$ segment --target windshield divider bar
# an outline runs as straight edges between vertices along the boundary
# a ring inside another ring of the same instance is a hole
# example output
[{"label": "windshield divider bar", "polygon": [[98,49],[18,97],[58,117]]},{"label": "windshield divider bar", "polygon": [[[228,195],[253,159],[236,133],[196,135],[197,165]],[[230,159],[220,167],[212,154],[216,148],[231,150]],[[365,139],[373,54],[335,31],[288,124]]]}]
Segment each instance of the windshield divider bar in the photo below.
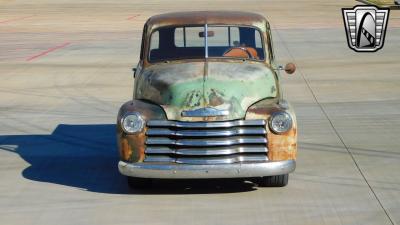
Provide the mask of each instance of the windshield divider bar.
[{"label": "windshield divider bar", "polygon": [[208,24],[206,23],[204,28],[205,44],[205,57],[207,60],[208,56]]}]

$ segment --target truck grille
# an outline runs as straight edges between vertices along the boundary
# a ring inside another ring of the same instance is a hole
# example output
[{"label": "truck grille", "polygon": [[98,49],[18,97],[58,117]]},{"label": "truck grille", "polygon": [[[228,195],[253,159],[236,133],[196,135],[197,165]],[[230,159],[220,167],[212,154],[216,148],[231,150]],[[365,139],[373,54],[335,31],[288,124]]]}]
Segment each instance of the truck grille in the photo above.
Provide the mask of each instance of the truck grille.
[{"label": "truck grille", "polygon": [[218,164],[248,162],[264,162],[268,160],[267,153],[268,152],[266,135],[265,120],[241,120],[221,122],[183,122],[163,120],[152,120],[147,123],[146,141],[145,162],[163,162],[193,164]]}]

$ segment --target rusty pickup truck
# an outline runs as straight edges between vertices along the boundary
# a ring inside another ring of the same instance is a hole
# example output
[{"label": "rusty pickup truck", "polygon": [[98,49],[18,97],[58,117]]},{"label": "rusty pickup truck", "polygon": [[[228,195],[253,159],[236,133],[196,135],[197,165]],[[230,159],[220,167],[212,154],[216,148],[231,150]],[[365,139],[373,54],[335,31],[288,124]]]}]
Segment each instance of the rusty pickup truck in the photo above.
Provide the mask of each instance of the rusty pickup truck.
[{"label": "rusty pickup truck", "polygon": [[153,16],[144,25],[139,63],[134,69],[134,88],[133,99],[122,105],[119,111],[117,121],[117,136],[120,159],[118,166],[120,172],[128,178],[128,184],[132,187],[147,187],[155,179],[201,179],[224,178],[244,178],[255,182],[260,186],[285,186],[288,182],[288,174],[294,170],[297,148],[297,135],[296,118],[291,106],[283,97],[279,77],[280,70],[285,70],[289,75],[295,71],[295,64],[289,63],[284,67],[276,65],[269,22],[262,16],[254,13],[227,11],[201,11],[169,13]]}]

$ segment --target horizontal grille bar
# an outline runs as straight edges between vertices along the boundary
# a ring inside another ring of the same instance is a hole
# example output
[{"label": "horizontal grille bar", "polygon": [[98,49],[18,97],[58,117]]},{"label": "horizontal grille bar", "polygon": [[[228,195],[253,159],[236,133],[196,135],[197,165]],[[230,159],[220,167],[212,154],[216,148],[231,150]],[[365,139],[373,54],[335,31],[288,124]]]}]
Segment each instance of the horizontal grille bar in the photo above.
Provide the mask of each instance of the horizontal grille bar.
[{"label": "horizontal grille bar", "polygon": [[149,128],[146,133],[146,135],[151,136],[168,136],[189,137],[222,137],[242,135],[265,135],[266,133],[265,129],[261,127],[249,128],[244,128],[234,127],[232,128],[228,128],[216,130],[175,130],[164,128]]},{"label": "horizontal grille bar", "polygon": [[147,126],[150,127],[168,127],[189,128],[225,128],[241,126],[265,126],[265,123],[266,124],[264,120],[238,120],[234,121],[214,122],[183,122],[179,121],[159,120],[151,120],[147,122]]},{"label": "horizontal grille bar", "polygon": [[203,148],[190,148],[174,149],[167,147],[148,147],[145,151],[146,154],[171,154],[189,156],[202,156],[223,155],[227,155],[243,153],[267,153],[268,151],[267,147],[249,146],[243,147],[235,146],[231,146],[233,147],[227,147],[209,148],[205,149]]},{"label": "horizontal grille bar", "polygon": [[167,156],[152,156],[154,155],[149,156],[149,155],[145,158],[144,162],[164,162],[184,164],[199,164],[197,165],[206,164],[228,164],[232,163],[251,162],[263,162],[268,161],[268,157],[265,155],[258,154],[260,155],[239,155],[241,156],[235,155],[231,156],[213,157],[194,157],[174,158]]},{"label": "horizontal grille bar", "polygon": [[221,139],[221,138],[194,139],[180,139],[176,140],[162,137],[148,137],[146,141],[146,145],[164,145],[187,146],[199,146],[203,147],[210,146],[227,146],[243,144],[266,144],[268,140],[264,137],[230,137]]},{"label": "horizontal grille bar", "polygon": [[147,124],[145,157],[144,162],[178,163],[189,164],[216,164],[250,162],[256,161],[261,162],[268,161],[268,155],[266,123],[264,120],[245,120],[225,121],[195,122],[188,122],[161,120],[150,120]]}]

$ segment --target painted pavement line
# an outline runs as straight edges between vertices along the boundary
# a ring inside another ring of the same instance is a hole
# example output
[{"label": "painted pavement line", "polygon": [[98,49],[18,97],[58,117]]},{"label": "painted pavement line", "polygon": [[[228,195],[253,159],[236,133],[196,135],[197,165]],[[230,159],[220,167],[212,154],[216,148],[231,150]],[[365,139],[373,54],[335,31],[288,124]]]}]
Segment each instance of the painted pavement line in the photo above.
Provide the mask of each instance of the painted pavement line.
[{"label": "painted pavement line", "polygon": [[126,18],[126,20],[131,20],[141,15],[139,14],[135,14],[137,15],[128,16],[130,17]]},{"label": "painted pavement line", "polygon": [[51,52],[55,51],[59,49],[61,49],[71,44],[70,42],[66,42],[61,45],[50,48],[45,51],[42,52],[28,57],[27,59],[26,57],[26,61],[31,61],[38,58],[46,55]]}]

